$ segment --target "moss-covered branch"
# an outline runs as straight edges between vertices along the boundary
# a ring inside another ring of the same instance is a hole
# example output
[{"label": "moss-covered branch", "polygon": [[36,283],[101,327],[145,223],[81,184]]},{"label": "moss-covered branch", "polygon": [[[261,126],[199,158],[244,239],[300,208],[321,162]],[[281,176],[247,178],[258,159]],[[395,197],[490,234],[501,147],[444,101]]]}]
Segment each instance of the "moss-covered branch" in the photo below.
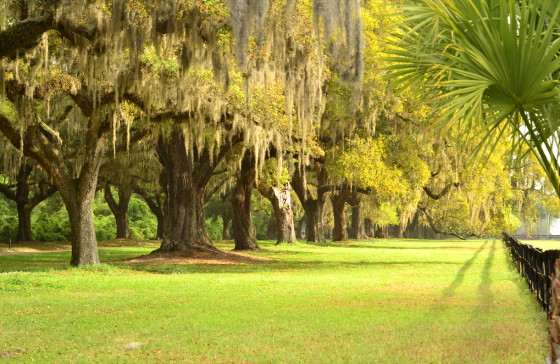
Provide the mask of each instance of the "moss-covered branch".
[{"label": "moss-covered branch", "polygon": [[445,187],[441,192],[437,193],[435,193],[430,189],[426,186],[422,187],[425,192],[430,198],[434,200],[438,200],[444,196],[450,191],[452,187],[458,187],[460,183],[456,182],[454,183],[450,183],[447,185]]},{"label": "moss-covered branch", "polygon": [[[75,77],[68,75],[58,75],[51,78],[34,88],[33,98],[36,100],[48,100],[58,93],[66,93],[74,95],[81,89],[81,82]],[[24,84],[13,79],[6,81],[5,85],[6,97],[14,103],[17,97],[25,95],[25,88]]]},{"label": "moss-covered branch", "polygon": [[21,55],[25,49],[31,48],[37,45],[42,35],[47,31],[53,28],[54,22],[52,14],[48,14],[40,18],[34,19],[30,19],[17,23],[3,31],[0,31],[0,58],[8,57],[11,58],[15,58],[19,54]]}]

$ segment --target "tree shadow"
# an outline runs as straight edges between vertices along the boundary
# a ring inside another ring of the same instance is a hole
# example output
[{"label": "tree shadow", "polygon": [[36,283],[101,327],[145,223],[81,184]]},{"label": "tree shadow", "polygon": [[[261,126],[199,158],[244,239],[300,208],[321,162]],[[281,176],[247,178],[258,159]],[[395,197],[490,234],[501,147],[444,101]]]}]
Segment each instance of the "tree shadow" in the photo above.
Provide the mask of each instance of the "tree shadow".
[{"label": "tree shadow", "polygon": [[[472,265],[478,256],[485,248],[489,241],[486,241],[473,255],[472,257],[467,260],[459,270],[456,275],[452,283],[445,289],[443,293],[443,297],[451,297],[455,296],[457,288],[462,285],[466,272]],[[488,274],[488,280],[489,278],[489,272]]]},{"label": "tree shadow", "polygon": [[349,268],[370,267],[395,267],[421,265],[456,265],[456,262],[450,261],[365,261],[349,262],[308,260],[290,261],[273,260],[268,262],[262,262],[251,264],[127,264],[120,262],[110,262],[110,264],[122,269],[158,274],[205,273],[234,273],[241,274],[265,272],[299,271],[312,270],[329,270],[338,269],[343,271]]},{"label": "tree shadow", "polygon": [[488,304],[494,302],[494,295],[490,289],[492,282],[491,275],[491,271],[493,264],[496,247],[496,240],[494,240],[491,247],[481,273],[481,281],[478,286],[478,292],[484,304]]}]

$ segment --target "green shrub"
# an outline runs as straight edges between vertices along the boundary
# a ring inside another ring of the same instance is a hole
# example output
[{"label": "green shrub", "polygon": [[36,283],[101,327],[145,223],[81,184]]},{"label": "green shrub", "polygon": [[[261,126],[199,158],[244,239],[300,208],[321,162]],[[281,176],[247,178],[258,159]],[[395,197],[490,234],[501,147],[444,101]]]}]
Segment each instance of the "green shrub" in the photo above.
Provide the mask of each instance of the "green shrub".
[{"label": "green shrub", "polygon": [[3,218],[0,218],[0,243],[8,243],[16,238],[17,234],[17,230],[18,222],[16,206],[14,202],[6,199],[0,193],[0,216]]}]

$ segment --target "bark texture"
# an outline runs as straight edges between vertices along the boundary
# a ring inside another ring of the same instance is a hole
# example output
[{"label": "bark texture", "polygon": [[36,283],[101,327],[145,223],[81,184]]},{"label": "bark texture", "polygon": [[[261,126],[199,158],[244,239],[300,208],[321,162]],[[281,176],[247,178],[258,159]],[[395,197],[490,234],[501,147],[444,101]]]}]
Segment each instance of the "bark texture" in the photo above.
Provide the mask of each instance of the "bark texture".
[{"label": "bark texture", "polygon": [[235,250],[254,250],[259,248],[256,239],[256,230],[251,219],[251,197],[256,175],[254,159],[247,153],[242,162],[241,170],[238,177],[230,199],[232,206],[232,216],[233,236],[235,244]]},{"label": "bark texture", "polygon": [[367,237],[365,232],[365,228],[361,214],[361,201],[359,197],[357,197],[355,193],[348,199],[348,203],[352,206],[351,226],[350,229],[349,238],[354,239],[366,239]]},{"label": "bark texture", "polygon": [[224,212],[222,215],[222,221],[223,225],[222,234],[222,240],[229,240],[231,239],[230,232],[230,228],[232,219],[232,215],[231,212]]},{"label": "bark texture", "polygon": [[374,237],[375,235],[374,226],[371,220],[372,219],[367,218],[365,219],[364,220],[364,227],[365,233],[367,237]]},{"label": "bark texture", "polygon": [[217,251],[209,238],[205,227],[204,206],[205,189],[217,165],[231,147],[241,141],[241,137],[233,137],[229,142],[225,143],[216,151],[211,151],[207,149],[199,150],[195,148],[189,151],[186,150],[184,137],[180,128],[175,128],[168,138],[161,137],[158,141],[157,148],[157,153],[164,170],[162,178],[162,182],[165,187],[166,196],[165,209],[164,238],[158,251],[166,252],[171,251]]},{"label": "bark texture", "polygon": [[287,243],[291,244],[297,242],[295,230],[293,212],[290,191],[291,189],[289,183],[282,189],[260,181],[257,186],[260,193],[271,202],[274,211],[277,237],[277,244]]},{"label": "bark texture", "polygon": [[104,196],[107,203],[115,218],[117,230],[116,235],[116,239],[130,239],[130,233],[128,213],[128,207],[132,193],[132,189],[128,186],[123,185],[117,186],[118,190],[118,201],[115,200],[111,191],[111,186],[107,183],[104,187]]},{"label": "bark texture", "polygon": [[340,190],[332,193],[330,198],[332,203],[334,221],[333,236],[333,241],[344,241],[348,240],[348,236],[347,231],[345,206],[347,200],[350,196],[351,190],[343,186]]},{"label": "bark texture", "polygon": [[[296,166],[292,179],[293,187],[305,211],[306,225],[306,231],[307,241],[323,243],[325,239],[323,219],[324,208],[326,201],[326,194],[322,189],[318,188],[314,197],[308,187],[302,171]],[[319,186],[320,185],[324,185],[326,180],[326,171],[324,167],[318,167],[317,176]]]},{"label": "bark texture", "polygon": [[375,230],[374,228],[376,238],[387,238],[389,237],[388,232],[388,228],[387,226],[383,226],[375,225]]},{"label": "bark texture", "polygon": [[62,198],[69,215],[72,238],[72,252],[71,265],[77,265],[98,264],[99,260],[93,220],[92,204],[96,189],[99,170],[105,149],[108,129],[98,114],[90,115],[90,123],[85,137],[86,143],[83,156],[84,160],[82,167],[77,177],[74,176],[66,162],[61,146],[52,140],[52,136],[46,130],[36,123],[31,123],[23,133],[23,138],[20,137],[20,133],[12,127],[10,121],[0,114],[0,130],[16,148],[20,148],[22,140],[24,154],[33,158],[51,177]]}]

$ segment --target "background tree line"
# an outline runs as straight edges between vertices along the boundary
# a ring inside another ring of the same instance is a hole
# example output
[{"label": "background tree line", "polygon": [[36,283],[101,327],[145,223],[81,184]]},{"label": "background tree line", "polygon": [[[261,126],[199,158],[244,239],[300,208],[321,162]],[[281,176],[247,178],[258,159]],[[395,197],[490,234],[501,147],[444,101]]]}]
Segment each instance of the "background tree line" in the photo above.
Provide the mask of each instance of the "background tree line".
[{"label": "background tree line", "polygon": [[[19,225],[15,240],[39,239],[41,227],[52,227],[63,220],[62,205],[68,220],[57,232],[72,242],[72,265],[98,264],[97,240],[107,236],[103,216],[113,213],[116,238],[145,238],[150,235],[163,239],[157,253],[176,252],[191,254],[201,251],[219,253],[212,243],[220,219],[223,239],[230,231],[237,250],[258,249],[257,233],[275,230],[278,243],[292,243],[303,220],[307,241],[324,242],[327,234],[335,240],[389,235],[389,226],[396,226],[393,236],[417,237],[421,226],[429,226],[433,232],[461,237],[494,235],[534,221],[536,208],[553,209],[548,180],[525,157],[532,144],[509,148],[511,140],[494,140],[492,154],[479,150],[486,137],[461,138],[460,124],[442,135],[420,125],[438,125],[437,105],[426,104],[414,84],[396,87],[385,78],[390,62],[383,54],[400,51],[387,29],[402,20],[379,2],[323,0],[227,1],[180,0],[170,1],[123,0],[78,2],[61,0],[1,0],[0,5],[0,123],[2,158],[2,222],[14,220],[16,210]],[[2,232],[13,235],[13,223],[3,224]]]}]

